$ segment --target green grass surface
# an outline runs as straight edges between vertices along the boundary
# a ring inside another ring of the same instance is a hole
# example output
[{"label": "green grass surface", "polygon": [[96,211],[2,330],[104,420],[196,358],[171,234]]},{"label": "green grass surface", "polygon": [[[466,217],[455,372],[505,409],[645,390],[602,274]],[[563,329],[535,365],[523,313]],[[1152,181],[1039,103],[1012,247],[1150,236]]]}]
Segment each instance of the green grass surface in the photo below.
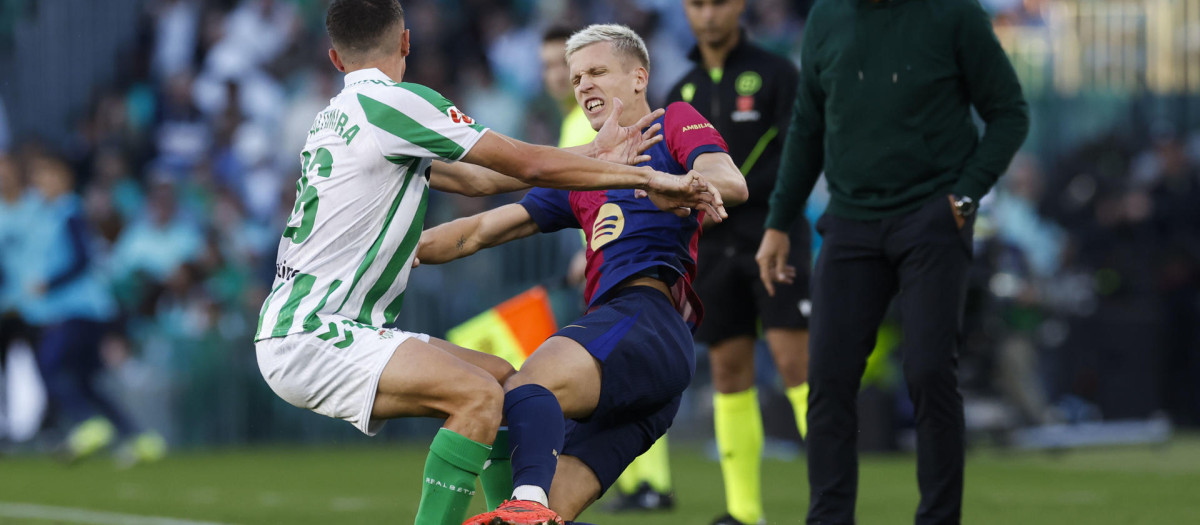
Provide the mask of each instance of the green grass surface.
[{"label": "green grass surface", "polygon": [[[120,471],[103,458],[69,468],[44,457],[0,457],[0,504],[25,503],[141,515],[248,524],[410,523],[415,511],[424,449],[414,446],[390,448],[310,449],[289,448],[177,454],[160,463]],[[1009,453],[991,450],[975,451],[968,457],[964,524],[1200,524],[1200,437],[1177,438],[1170,446],[1098,449],[1055,453]],[[699,451],[681,444],[673,448],[673,471],[679,507],[671,514],[613,516],[594,510],[583,516],[584,521],[638,525],[667,524],[706,524],[723,510],[723,490],[717,464],[704,458]],[[917,501],[914,458],[909,455],[866,455],[862,459],[858,513],[861,524],[909,523]],[[807,503],[805,463],[767,460],[764,465],[764,497],[770,523],[801,523]],[[78,523],[83,521],[23,519],[0,516],[0,523]],[[481,508],[481,494],[474,503]]]}]

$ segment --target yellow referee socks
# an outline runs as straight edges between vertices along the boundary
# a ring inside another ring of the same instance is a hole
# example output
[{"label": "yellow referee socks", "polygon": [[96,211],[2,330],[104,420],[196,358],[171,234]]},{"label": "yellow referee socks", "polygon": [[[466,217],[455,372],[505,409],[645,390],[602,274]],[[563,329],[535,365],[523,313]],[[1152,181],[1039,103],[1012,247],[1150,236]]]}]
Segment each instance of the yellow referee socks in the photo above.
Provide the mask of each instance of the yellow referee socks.
[{"label": "yellow referee socks", "polygon": [[625,495],[629,495],[634,493],[641,481],[637,458],[622,472],[618,478],[615,485],[620,494]]},{"label": "yellow referee socks", "polygon": [[746,391],[728,394],[714,393],[714,424],[725,488],[727,509],[730,515],[745,524],[757,524],[763,515],[760,484],[761,459],[764,441],[764,434],[756,387]]},{"label": "yellow referee socks", "polygon": [[660,493],[667,494],[671,493],[672,489],[667,435],[663,435],[644,453],[635,460],[633,464],[637,468],[640,480],[648,482],[652,489]]},{"label": "yellow referee socks", "polygon": [[809,386],[806,382],[796,386],[786,389],[786,394],[793,408],[798,428],[802,438],[806,438],[807,434],[807,422],[806,417],[808,406],[808,400]]},{"label": "yellow referee socks", "polygon": [[652,489],[661,493],[668,494],[672,491],[667,436],[663,435],[646,452],[636,458],[625,470],[616,481],[616,487],[621,494],[633,494],[643,482],[648,483]]}]

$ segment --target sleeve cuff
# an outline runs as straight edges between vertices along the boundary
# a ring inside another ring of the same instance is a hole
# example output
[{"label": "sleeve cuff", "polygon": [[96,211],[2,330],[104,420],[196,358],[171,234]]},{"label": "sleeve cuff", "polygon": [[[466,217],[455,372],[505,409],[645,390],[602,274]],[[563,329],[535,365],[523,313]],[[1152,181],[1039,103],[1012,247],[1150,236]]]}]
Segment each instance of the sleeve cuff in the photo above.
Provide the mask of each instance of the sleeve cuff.
[{"label": "sleeve cuff", "polygon": [[692,150],[687,157],[686,167],[689,171],[693,169],[693,165],[697,157],[702,154],[712,152],[726,152],[726,150],[715,144],[705,144],[707,145],[702,145]]},{"label": "sleeve cuff", "polygon": [[540,232],[545,233],[553,230],[547,230],[547,224],[551,223],[551,219],[543,208],[526,202],[523,200],[518,202],[529,214],[532,219],[537,225]]},{"label": "sleeve cuff", "polygon": [[977,202],[990,190],[990,185],[984,184],[972,178],[964,176],[953,187],[952,192],[956,195],[969,197]]},{"label": "sleeve cuff", "polygon": [[797,217],[797,213],[790,213],[776,212],[772,211],[768,215],[764,225],[765,228],[770,229],[774,229],[787,232],[791,230],[792,225],[794,224]]}]

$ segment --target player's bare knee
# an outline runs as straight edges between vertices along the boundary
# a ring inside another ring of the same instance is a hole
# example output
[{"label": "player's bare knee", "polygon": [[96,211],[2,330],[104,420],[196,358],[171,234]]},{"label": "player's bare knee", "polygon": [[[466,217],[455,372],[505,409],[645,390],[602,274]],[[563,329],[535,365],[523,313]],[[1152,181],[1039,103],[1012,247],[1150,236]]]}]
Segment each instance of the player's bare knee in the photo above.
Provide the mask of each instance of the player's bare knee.
[{"label": "player's bare knee", "polygon": [[775,359],[777,368],[785,383],[789,385],[793,385],[805,382],[807,371],[807,361],[803,356],[793,353],[781,353],[776,355]]},{"label": "player's bare knee", "polygon": [[488,355],[481,358],[479,365],[485,371],[494,378],[498,385],[503,385],[516,371],[514,367],[506,360],[502,358]]},{"label": "player's bare knee", "polygon": [[495,426],[499,425],[503,404],[504,392],[499,383],[493,378],[483,373],[478,373],[455,379],[455,387],[452,394],[452,399],[449,400],[451,416],[456,416],[487,421],[495,421]]},{"label": "player's bare knee", "polygon": [[714,388],[720,393],[732,393],[744,391],[754,385],[754,364],[753,359],[745,359],[741,360],[714,358],[712,362],[712,372]]}]

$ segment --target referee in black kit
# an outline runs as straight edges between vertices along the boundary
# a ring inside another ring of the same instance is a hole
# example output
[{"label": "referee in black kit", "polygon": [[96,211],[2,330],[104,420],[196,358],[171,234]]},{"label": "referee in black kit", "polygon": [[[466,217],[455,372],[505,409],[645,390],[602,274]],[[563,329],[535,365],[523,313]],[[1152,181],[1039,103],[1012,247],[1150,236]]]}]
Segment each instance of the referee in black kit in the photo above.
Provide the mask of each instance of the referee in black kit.
[{"label": "referee in black kit", "polygon": [[799,277],[791,284],[763,286],[754,258],[768,211],[768,200],[775,183],[799,78],[793,63],[750,42],[739,21],[746,6],[745,0],[683,0],[684,10],[697,44],[688,56],[695,65],[668,93],[668,103],[682,100],[691,104],[725,137],[732,158],[746,179],[750,195],[722,224],[706,224],[699,247],[697,289],[706,310],[705,321],[696,333],[697,340],[708,345],[714,389],[714,425],[725,489],[727,514],[716,519],[713,525],[754,525],[765,519],[760,485],[764,432],[755,379],[755,347],[760,328],[776,364],[794,412],[800,434],[804,434],[808,392],[807,377],[809,231],[807,221],[797,219],[787,230],[793,249],[787,263],[799,269]]},{"label": "referee in black kit", "polygon": [[[787,281],[788,231],[800,213],[823,168],[831,195],[830,207],[816,225],[824,240],[813,274],[807,451],[810,489],[809,524],[853,524],[857,489],[856,394],[882,317],[892,297],[897,295],[903,333],[903,372],[916,413],[919,499],[916,524],[952,524],[961,522],[964,452],[963,404],[957,383],[957,352],[976,204],[1005,170],[1028,133],[1028,113],[1015,72],[992,31],[989,17],[976,0],[818,0],[810,12],[802,45],[801,79],[781,168],[757,258],[764,282]],[[970,113],[973,106],[986,126],[981,138]]]}]

